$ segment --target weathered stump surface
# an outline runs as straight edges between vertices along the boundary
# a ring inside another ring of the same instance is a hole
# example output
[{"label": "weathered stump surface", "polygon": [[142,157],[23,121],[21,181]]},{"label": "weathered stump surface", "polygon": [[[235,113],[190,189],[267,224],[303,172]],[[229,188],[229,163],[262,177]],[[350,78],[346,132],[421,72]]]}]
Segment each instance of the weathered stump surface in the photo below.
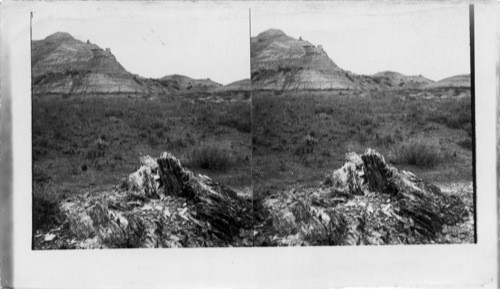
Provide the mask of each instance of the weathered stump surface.
[{"label": "weathered stump surface", "polygon": [[166,152],[158,158],[144,157],[140,160],[141,167],[129,176],[121,186],[113,190],[74,196],[63,201],[60,206],[62,225],[45,236],[50,239],[56,234],[57,248],[194,247],[286,245],[350,245],[373,244],[420,244],[442,242],[444,231],[449,231],[450,227],[458,223],[468,228],[472,217],[461,198],[448,191],[444,192],[410,172],[394,168],[376,151],[369,149],[363,154],[347,153],[345,165],[330,174],[321,187],[300,189],[273,193],[263,200],[254,200],[260,209],[257,213],[262,222],[253,220],[252,199],[240,196],[236,192],[213,181],[206,176],[196,174],[184,168],[178,159]]},{"label": "weathered stump surface", "polygon": [[451,226],[464,221],[469,217],[465,204],[459,197],[443,192],[437,187],[419,178],[410,172],[397,169],[386,162],[383,156],[371,149],[367,149],[364,154],[347,153],[345,165],[329,174],[322,187],[280,192],[264,200],[263,205],[267,219],[258,226],[259,234],[256,235],[256,245],[343,245],[366,244],[407,244],[434,243],[445,225]]},{"label": "weathered stump surface", "polygon": [[64,224],[77,239],[76,247],[90,248],[101,247],[174,247],[223,246],[248,246],[252,244],[251,231],[252,220],[251,199],[242,198],[230,189],[220,185],[204,175],[196,175],[182,166],[179,160],[169,153],[165,153],[156,160],[148,156],[141,159],[141,166],[138,171],[130,175],[121,188],[111,191],[72,197],[61,203],[62,220],[66,220]]}]

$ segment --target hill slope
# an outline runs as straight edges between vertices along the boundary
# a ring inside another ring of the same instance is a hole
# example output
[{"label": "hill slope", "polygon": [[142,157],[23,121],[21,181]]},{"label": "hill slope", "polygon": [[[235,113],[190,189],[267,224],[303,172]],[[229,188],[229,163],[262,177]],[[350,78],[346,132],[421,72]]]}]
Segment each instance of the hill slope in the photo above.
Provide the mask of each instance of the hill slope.
[{"label": "hill slope", "polygon": [[408,76],[397,72],[385,71],[370,76],[354,74],[339,67],[327,54],[320,44],[316,46],[301,38],[296,39],[287,35],[282,31],[277,29],[269,29],[251,38],[251,54],[252,88],[258,90],[313,90],[346,89],[362,90],[371,89],[382,90],[389,89],[430,89],[443,86],[464,87],[470,86],[470,79],[465,76],[458,76],[446,79],[436,83],[421,75]]},{"label": "hill slope", "polygon": [[32,62],[33,94],[40,94],[107,94],[111,93],[144,94],[167,92],[167,88],[158,82],[142,78],[127,71],[116,59],[109,49],[103,49],[97,45],[89,42],[83,42],[74,38],[70,34],[63,32],[57,32],[41,40],[32,41]]},{"label": "hill slope", "polygon": [[379,72],[371,76],[384,85],[389,87],[396,88],[418,89],[435,82],[421,75],[405,75],[397,72],[387,71],[383,72]]},{"label": "hill slope", "polygon": [[198,92],[201,91],[205,92],[213,90],[222,86],[222,85],[209,79],[210,78],[204,79],[193,79],[189,77],[182,75],[175,74],[173,75],[168,75],[163,77],[159,79],[163,84],[170,86],[180,91],[194,91]]},{"label": "hill slope", "polygon": [[348,89],[359,88],[359,83],[352,79],[348,73],[338,67],[328,56],[321,46],[314,46],[310,42],[300,39],[296,39],[286,35],[283,31],[275,29],[271,29],[261,33],[257,36],[251,38],[251,59],[252,85],[253,89],[276,90],[315,89]]},{"label": "hill slope", "polygon": [[221,87],[217,88],[216,91],[219,92],[239,91],[251,91],[252,88],[250,79],[244,79],[242,80],[236,81]]},{"label": "hill slope", "polygon": [[428,89],[451,88],[470,88],[471,86],[471,79],[469,74],[465,74],[467,75],[458,75],[446,78],[438,81],[434,83],[430,83],[424,87]]}]

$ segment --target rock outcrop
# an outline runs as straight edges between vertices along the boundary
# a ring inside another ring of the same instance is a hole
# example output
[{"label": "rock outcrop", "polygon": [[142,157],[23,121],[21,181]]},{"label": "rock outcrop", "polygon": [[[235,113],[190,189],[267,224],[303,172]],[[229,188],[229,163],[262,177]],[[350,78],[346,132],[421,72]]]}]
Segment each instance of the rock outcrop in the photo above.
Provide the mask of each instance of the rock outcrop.
[{"label": "rock outcrop", "polygon": [[248,246],[252,245],[252,200],[238,194],[232,190],[211,180],[209,177],[195,174],[183,167],[178,159],[166,152],[158,158],[142,157],[140,169],[129,176],[120,187],[115,190],[74,196],[63,201],[60,206],[62,225],[61,232],[67,232],[65,237],[61,235],[56,241],[58,247],[75,248],[132,248],[185,247],[203,247]]},{"label": "rock outcrop", "polygon": [[109,48],[103,49],[90,41],[84,42],[76,39],[66,32],[57,32],[41,40],[32,41],[32,63],[33,95],[53,94],[64,95],[82,94],[89,95],[116,94],[125,94],[129,96],[144,96],[149,97],[161,94],[167,94],[187,92],[212,92],[222,87],[222,85],[209,79],[194,79],[181,75],[169,75],[159,79],[150,79],[128,72],[117,60]]},{"label": "rock outcrop", "polygon": [[344,165],[330,174],[320,187],[273,192],[262,199],[255,199],[236,192],[212,180],[207,176],[196,174],[184,168],[174,156],[166,152],[156,159],[148,156],[140,159],[140,169],[133,173],[116,189],[102,192],[92,192],[67,198],[60,203],[60,225],[47,233],[35,236],[35,249],[90,248],[149,248],[174,247],[274,246],[303,245],[364,245],[453,243],[445,233],[452,225],[463,224],[470,235],[473,217],[472,207],[466,205],[461,197],[422,180],[410,172],[398,169],[387,163],[382,155],[369,148],[364,154],[348,153]]},{"label": "rock outcrop", "polygon": [[57,32],[43,39],[32,42],[32,67],[33,95],[48,94],[117,94],[148,95],[167,92],[169,90],[159,82],[149,81],[127,71],[116,59],[110,49],[103,49],[89,41],[85,42],[73,38],[69,33]]},{"label": "rock outcrop", "polygon": [[444,227],[454,225],[472,218],[462,200],[457,196],[443,192],[437,187],[419,178],[410,172],[397,169],[386,162],[383,156],[373,150],[369,149],[363,154],[348,153],[343,167],[332,172],[321,188],[297,189],[275,194],[257,202],[257,215],[261,216],[260,224],[256,226],[257,233],[255,243],[260,246],[279,245],[341,245],[396,244],[416,244],[439,243]]},{"label": "rock outcrop", "polygon": [[431,89],[444,86],[463,87],[470,86],[470,77],[459,76],[435,82],[420,75],[410,76],[395,72],[386,71],[371,75],[359,75],[345,70],[336,65],[323,49],[321,45],[314,45],[300,38],[298,40],[285,34],[282,30],[270,29],[251,38],[251,78],[253,90],[335,90],[339,89],[358,90],[416,89]]},{"label": "rock outcrop", "polygon": [[275,29],[271,29],[261,33],[256,37],[251,37],[251,54],[252,88],[258,90],[289,90],[312,89],[352,89],[360,87],[351,77],[347,72],[339,68],[328,56],[321,46],[315,46],[309,42],[301,39],[298,40],[287,35],[280,30]]}]

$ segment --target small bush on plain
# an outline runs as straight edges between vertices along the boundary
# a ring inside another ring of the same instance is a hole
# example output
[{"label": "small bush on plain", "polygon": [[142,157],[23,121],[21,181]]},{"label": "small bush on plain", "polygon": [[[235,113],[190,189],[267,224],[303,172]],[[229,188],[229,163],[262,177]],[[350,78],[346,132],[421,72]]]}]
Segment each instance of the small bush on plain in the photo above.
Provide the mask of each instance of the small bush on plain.
[{"label": "small bush on plain", "polygon": [[35,192],[33,195],[32,219],[33,229],[36,233],[36,230],[47,228],[56,222],[56,217],[59,212],[59,206],[58,208],[59,201],[58,199],[45,196],[43,194]]},{"label": "small bush on plain", "polygon": [[189,156],[188,166],[197,167],[204,169],[215,171],[225,171],[232,165],[231,150],[222,144],[213,143],[215,144],[204,144],[200,146],[193,148],[190,153]]},{"label": "small bush on plain", "polygon": [[395,149],[392,154],[389,155],[388,160],[396,164],[406,164],[423,168],[430,168],[435,166],[443,160],[443,159],[439,144],[435,141],[426,139],[411,139],[399,144]]}]

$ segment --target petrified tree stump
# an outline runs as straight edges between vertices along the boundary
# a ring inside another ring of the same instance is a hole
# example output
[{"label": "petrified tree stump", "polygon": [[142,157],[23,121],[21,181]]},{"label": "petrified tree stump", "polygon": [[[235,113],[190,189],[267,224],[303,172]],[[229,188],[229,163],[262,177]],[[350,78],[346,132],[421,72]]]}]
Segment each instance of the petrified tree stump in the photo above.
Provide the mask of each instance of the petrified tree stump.
[{"label": "petrified tree stump", "polygon": [[256,236],[256,243],[268,245],[336,245],[373,244],[403,244],[432,243],[445,225],[454,225],[467,219],[468,213],[464,203],[459,197],[444,193],[437,187],[417,177],[410,172],[399,170],[386,162],[383,156],[374,150],[368,148],[364,154],[347,153],[345,165],[329,174],[322,187],[279,192],[262,201],[262,205],[268,217],[262,224],[261,233]]},{"label": "petrified tree stump", "polygon": [[237,195],[234,191],[219,184],[204,176],[195,174],[183,167],[178,159],[165,151],[158,160],[148,157],[141,158],[141,167],[127,178],[127,185],[116,190],[73,197],[62,202],[60,207],[64,224],[79,241],[76,247],[173,247],[224,246],[248,246],[252,244],[252,239],[248,237],[252,223],[251,199],[246,199]]}]

